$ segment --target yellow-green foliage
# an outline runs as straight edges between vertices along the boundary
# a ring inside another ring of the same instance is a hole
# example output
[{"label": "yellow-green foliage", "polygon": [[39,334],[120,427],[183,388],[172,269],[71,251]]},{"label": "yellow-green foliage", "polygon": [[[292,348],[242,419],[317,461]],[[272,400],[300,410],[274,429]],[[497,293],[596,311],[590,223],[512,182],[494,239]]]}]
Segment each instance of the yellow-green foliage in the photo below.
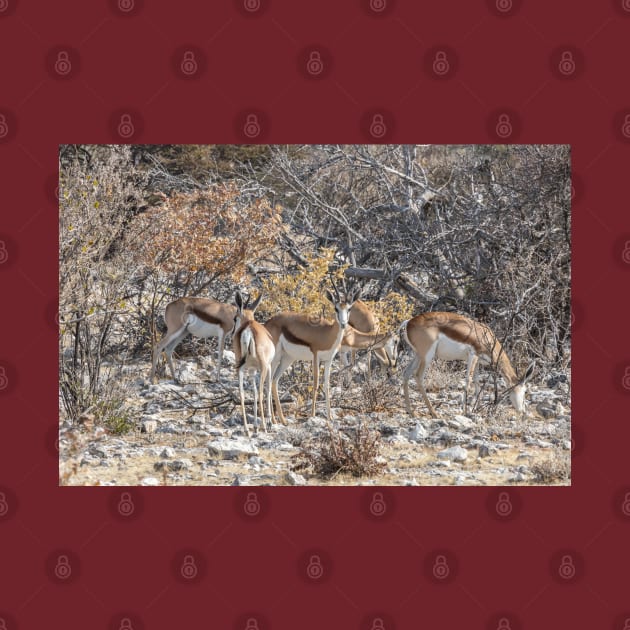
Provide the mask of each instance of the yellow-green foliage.
[{"label": "yellow-green foliage", "polygon": [[325,248],[319,252],[303,255],[309,265],[290,274],[275,275],[263,281],[262,286],[264,298],[258,311],[265,317],[269,317],[281,311],[293,311],[316,315],[333,316],[332,306],[325,296],[325,288],[332,289],[330,281],[329,269],[339,288],[346,265],[331,271],[335,252],[333,248]]},{"label": "yellow-green foliage", "polygon": [[391,331],[396,329],[403,321],[412,317],[414,308],[413,302],[407,297],[398,293],[391,292],[380,301],[373,301],[363,300],[374,314],[378,322],[379,330],[384,331]]},{"label": "yellow-green foliage", "polygon": [[[270,317],[281,311],[293,311],[333,318],[332,306],[325,296],[325,288],[331,288],[329,271],[334,261],[335,249],[327,248],[317,253],[305,254],[308,266],[290,274],[276,275],[263,281],[262,286],[264,297],[259,310],[263,317]],[[381,330],[394,330],[402,321],[411,317],[413,313],[413,303],[405,296],[391,292],[381,301],[364,301],[376,316]],[[331,273],[338,287],[341,287],[344,272],[348,265],[343,265]]]}]

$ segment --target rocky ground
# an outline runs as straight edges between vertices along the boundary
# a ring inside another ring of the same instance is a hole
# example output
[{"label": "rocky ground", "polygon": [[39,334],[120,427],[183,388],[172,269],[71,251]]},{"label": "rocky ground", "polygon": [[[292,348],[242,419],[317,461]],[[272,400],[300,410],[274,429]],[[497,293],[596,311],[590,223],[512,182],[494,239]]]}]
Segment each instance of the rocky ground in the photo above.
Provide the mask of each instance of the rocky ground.
[{"label": "rocky ground", "polygon": [[[377,377],[366,390],[363,362],[354,368],[351,387],[342,387],[338,373],[331,375],[334,427],[352,433],[360,423],[380,433],[379,462],[383,463],[381,473],[357,478],[343,472],[323,479],[310,470],[294,470],[302,445],[328,434],[323,399],[319,403],[317,417],[306,416],[310,406],[300,395],[291,394],[284,406],[289,425],[275,425],[269,433],[261,432],[247,439],[243,429],[232,353],[226,352],[228,358],[221,374],[221,383],[215,383],[212,363],[204,359],[177,362],[181,384],[161,378],[154,386],[145,379],[151,365],[144,362],[125,367],[135,429],[123,435],[113,435],[93,423],[88,415],[82,424],[62,421],[60,432],[60,483],[71,485],[540,485],[570,485],[571,430],[570,425],[570,378],[568,374],[547,375],[547,381],[530,384],[527,414],[520,419],[505,401],[496,407],[489,404],[490,394],[467,416],[462,415],[463,368],[449,374],[435,370],[426,383],[440,417],[430,419],[413,385],[412,402],[419,415],[415,419],[404,413],[400,375]],[[284,393],[289,384],[286,376],[280,386]]]}]

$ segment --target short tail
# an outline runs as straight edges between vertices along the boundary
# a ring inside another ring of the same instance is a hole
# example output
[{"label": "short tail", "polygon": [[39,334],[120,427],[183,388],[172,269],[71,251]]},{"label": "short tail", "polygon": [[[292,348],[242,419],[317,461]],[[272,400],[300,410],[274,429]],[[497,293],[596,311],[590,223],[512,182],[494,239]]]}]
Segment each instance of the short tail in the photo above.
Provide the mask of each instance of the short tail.
[{"label": "short tail", "polygon": [[256,349],[254,335],[249,327],[243,330],[240,337],[241,359],[238,365],[239,370],[245,363],[250,355],[256,359]]}]

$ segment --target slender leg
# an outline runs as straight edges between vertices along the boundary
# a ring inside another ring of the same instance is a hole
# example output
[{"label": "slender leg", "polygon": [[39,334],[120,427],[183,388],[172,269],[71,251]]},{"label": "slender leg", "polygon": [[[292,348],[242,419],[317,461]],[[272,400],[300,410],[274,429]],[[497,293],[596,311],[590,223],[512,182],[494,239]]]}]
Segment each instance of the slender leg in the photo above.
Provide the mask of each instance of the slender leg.
[{"label": "slender leg", "polygon": [[216,369],[216,380],[219,381],[220,379],[220,372],[222,361],[222,359],[224,348],[225,335],[222,329],[219,334],[219,338],[218,341],[219,345],[218,352],[218,359]]},{"label": "slender leg", "polygon": [[331,418],[330,395],[329,381],[330,369],[332,361],[331,360],[324,363],[324,386],[326,399],[327,413],[327,421],[330,422]]},{"label": "slender leg", "polygon": [[260,366],[259,389],[259,405],[261,420],[261,424],[264,431],[267,432],[268,430],[267,424],[265,419],[264,406],[264,385],[267,375],[267,370],[266,365],[262,364]]},{"label": "slender leg", "polygon": [[414,415],[410,405],[409,388],[409,381],[412,375],[416,373],[419,363],[419,357],[416,355],[410,364],[406,368],[403,375],[403,388],[407,413],[412,416]]},{"label": "slender leg", "polygon": [[267,369],[266,385],[267,411],[267,415],[269,422],[270,427],[274,420],[273,415],[271,401],[271,385],[272,377],[271,370]]},{"label": "slender leg", "polygon": [[162,352],[165,352],[173,378],[173,380],[177,380],[172,365],[172,361],[170,357],[175,348],[187,335],[187,326],[182,326],[182,327],[170,335],[167,333],[156,346],[153,355],[152,367],[150,375],[150,381],[154,383],[157,363]]},{"label": "slender leg", "polygon": [[286,419],[283,413],[278,394],[278,390],[277,388],[278,382],[282,374],[290,367],[293,362],[290,356],[282,353],[281,358],[274,368],[272,364],[272,391],[277,414],[283,424],[287,424]]},{"label": "slender leg", "polygon": [[428,397],[424,385],[424,378],[426,370],[429,364],[428,360],[420,360],[418,368],[416,374],[416,378],[419,390],[421,394],[423,399],[429,410],[432,417],[437,417],[435,410]]},{"label": "slender leg", "polygon": [[253,399],[254,421],[254,430],[257,434],[259,430],[258,419],[258,390],[257,375],[257,371],[254,370],[252,373],[252,379]]},{"label": "slender leg", "polygon": [[248,425],[244,402],[244,387],[243,389],[244,372],[245,366],[241,366],[238,371],[239,379],[239,387],[241,406],[243,417],[245,431],[247,436],[250,437],[250,433]]},{"label": "slender leg", "polygon": [[319,363],[316,351],[313,355],[313,368],[314,384],[313,388],[312,411],[311,416],[315,417],[316,404],[316,400],[318,392],[319,382]]},{"label": "slender leg", "polygon": [[[475,353],[471,352],[469,355],[467,363],[467,369],[465,389],[464,396],[464,412],[467,416],[468,412],[468,394],[470,389],[471,379],[475,371],[477,365],[478,357]],[[477,388],[478,383],[475,383],[475,391]]]}]

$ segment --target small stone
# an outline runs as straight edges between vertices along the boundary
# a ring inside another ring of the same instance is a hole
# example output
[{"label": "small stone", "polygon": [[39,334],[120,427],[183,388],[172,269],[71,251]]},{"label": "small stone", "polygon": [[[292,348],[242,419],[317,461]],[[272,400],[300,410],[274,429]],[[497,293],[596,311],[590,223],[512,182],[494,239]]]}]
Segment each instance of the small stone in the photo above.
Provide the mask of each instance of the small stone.
[{"label": "small stone", "polygon": [[160,456],[162,458],[171,458],[175,456],[175,451],[172,447],[166,447],[161,451]]},{"label": "small stone", "polygon": [[449,426],[458,430],[462,431],[471,430],[474,426],[474,422],[469,418],[465,416],[461,415],[457,415],[453,418],[448,420],[447,422]]},{"label": "small stone", "polygon": [[301,475],[297,474],[292,471],[287,471],[284,476],[284,480],[290,485],[299,486],[307,484],[306,479]]},{"label": "small stone", "polygon": [[214,458],[236,460],[240,459],[244,460],[253,455],[257,455],[258,451],[257,447],[249,441],[225,438],[220,438],[213,441],[208,444],[208,449],[210,456]]},{"label": "small stone", "polygon": [[429,433],[427,429],[420,423],[416,423],[416,424],[409,432],[409,441],[420,442],[424,440],[428,437]]},{"label": "small stone", "polygon": [[487,444],[483,444],[479,446],[478,451],[478,456],[482,458],[489,457],[491,453],[490,448]]},{"label": "small stone", "polygon": [[153,477],[146,477],[141,480],[140,485],[145,486],[159,486],[160,484],[159,480],[157,478]]},{"label": "small stone", "polygon": [[462,462],[466,460],[468,454],[466,450],[462,447],[458,446],[454,446],[438,452],[437,457],[441,459],[449,460],[457,462]]}]

